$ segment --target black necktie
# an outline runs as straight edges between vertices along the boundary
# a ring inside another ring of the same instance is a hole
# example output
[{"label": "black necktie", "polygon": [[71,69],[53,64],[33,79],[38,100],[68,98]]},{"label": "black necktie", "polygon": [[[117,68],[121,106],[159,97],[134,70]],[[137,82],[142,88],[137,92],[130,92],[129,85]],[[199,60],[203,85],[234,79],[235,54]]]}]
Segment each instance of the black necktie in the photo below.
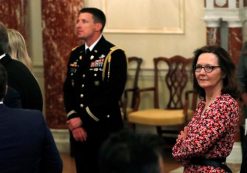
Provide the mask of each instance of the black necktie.
[{"label": "black necktie", "polygon": [[90,49],[88,47],[85,51],[85,56],[88,57],[89,57],[90,53]]}]

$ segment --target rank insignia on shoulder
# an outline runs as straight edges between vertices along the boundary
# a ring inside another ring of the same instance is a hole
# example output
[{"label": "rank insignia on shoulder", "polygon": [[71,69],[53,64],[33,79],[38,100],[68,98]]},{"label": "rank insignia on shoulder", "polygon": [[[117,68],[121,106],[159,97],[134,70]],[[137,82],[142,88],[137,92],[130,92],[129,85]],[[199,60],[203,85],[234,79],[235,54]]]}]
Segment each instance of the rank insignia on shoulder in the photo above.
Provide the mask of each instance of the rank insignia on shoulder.
[{"label": "rank insignia on shoulder", "polygon": [[80,46],[75,46],[77,47],[72,48],[72,52],[73,51]]}]

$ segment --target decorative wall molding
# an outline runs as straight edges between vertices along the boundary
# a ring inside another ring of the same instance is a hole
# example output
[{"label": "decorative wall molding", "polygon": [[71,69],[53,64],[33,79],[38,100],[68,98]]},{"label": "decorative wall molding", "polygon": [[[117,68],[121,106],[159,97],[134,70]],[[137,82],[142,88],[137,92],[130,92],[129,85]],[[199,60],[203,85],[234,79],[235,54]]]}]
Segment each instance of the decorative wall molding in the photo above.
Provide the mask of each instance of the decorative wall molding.
[{"label": "decorative wall molding", "polygon": [[213,5],[213,1],[211,0],[207,0],[206,3],[204,19],[205,21],[206,22],[210,24],[211,21],[226,21],[232,27],[242,27],[242,24],[245,20],[246,22],[247,14],[246,6],[245,8],[244,5],[243,0],[239,0],[237,3],[236,0],[227,0],[229,1],[224,0],[224,2],[222,0],[218,1],[214,1],[222,5],[223,3],[226,3],[222,6],[224,6],[227,4],[228,4],[226,7],[222,8],[218,8]]},{"label": "decorative wall molding", "polygon": [[215,3],[216,7],[226,7],[228,5],[227,0],[215,0]]},{"label": "decorative wall molding", "polygon": [[205,9],[205,14],[204,18],[205,22],[218,21],[220,20],[225,21],[230,21],[228,22],[235,21],[242,21],[243,16],[241,14],[239,10],[240,9]]},{"label": "decorative wall molding", "polygon": [[[105,29],[105,33],[133,33],[137,34],[139,33],[162,34],[184,34],[184,12],[185,14],[184,0],[169,0],[170,2],[165,1],[161,0],[156,0],[154,4],[152,0],[135,0],[136,1],[130,0],[124,0],[126,1],[118,0],[103,0],[102,4],[102,8],[106,15],[109,22]],[[174,18],[174,20],[165,20],[168,18]],[[128,8],[128,13],[124,13],[126,12],[125,8]],[[166,3],[170,3],[170,5],[165,6]],[[131,15],[135,14],[135,16]]]}]

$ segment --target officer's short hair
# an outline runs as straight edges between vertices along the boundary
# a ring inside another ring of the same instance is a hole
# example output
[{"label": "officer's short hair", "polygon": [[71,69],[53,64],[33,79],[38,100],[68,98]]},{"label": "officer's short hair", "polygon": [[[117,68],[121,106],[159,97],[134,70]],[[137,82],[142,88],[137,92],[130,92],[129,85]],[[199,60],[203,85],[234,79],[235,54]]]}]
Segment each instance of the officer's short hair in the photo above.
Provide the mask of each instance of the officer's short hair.
[{"label": "officer's short hair", "polygon": [[89,13],[93,15],[94,21],[102,24],[102,28],[101,30],[102,32],[106,23],[106,17],[104,13],[100,9],[91,7],[86,7],[88,8],[82,8],[79,13]]}]

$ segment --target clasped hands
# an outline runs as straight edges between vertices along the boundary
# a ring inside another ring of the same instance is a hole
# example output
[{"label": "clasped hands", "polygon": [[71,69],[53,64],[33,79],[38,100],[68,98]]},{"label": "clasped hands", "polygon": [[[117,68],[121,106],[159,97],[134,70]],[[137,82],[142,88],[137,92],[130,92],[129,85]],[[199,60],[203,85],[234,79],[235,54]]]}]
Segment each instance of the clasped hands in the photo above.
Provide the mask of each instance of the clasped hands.
[{"label": "clasped hands", "polygon": [[180,133],[178,136],[177,141],[180,140],[182,140],[186,138],[188,133],[188,127],[184,127],[184,128]]},{"label": "clasped hands", "polygon": [[73,136],[76,141],[82,141],[80,142],[86,141],[87,137],[87,133],[83,127],[81,126],[82,124],[82,122],[80,118],[78,117],[74,118],[73,118],[67,121],[67,124],[69,129],[72,133]]}]

